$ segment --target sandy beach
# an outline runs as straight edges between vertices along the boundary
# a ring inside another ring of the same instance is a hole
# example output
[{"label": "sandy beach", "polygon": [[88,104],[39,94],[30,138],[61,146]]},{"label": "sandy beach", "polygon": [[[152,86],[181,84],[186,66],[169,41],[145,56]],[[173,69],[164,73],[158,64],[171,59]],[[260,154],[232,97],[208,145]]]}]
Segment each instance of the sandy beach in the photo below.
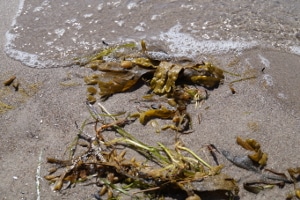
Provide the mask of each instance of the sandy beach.
[{"label": "sandy beach", "polygon": [[[0,1],[0,10],[2,21],[0,28],[1,37],[0,66],[0,102],[11,107],[0,114],[0,180],[0,199],[93,199],[92,194],[99,190],[95,185],[83,186],[79,184],[75,187],[58,192],[53,192],[43,176],[47,175],[50,165],[46,163],[46,157],[52,157],[61,158],[64,154],[67,146],[74,138],[78,132],[74,122],[81,124],[90,116],[85,104],[86,88],[83,77],[91,72],[87,69],[76,66],[65,68],[37,69],[28,67],[8,57],[3,50],[6,42],[5,33],[9,30],[19,4],[18,0],[10,1]],[[200,108],[194,109],[194,104],[187,108],[192,116],[194,132],[179,136],[183,142],[196,152],[201,152],[205,145],[210,144],[237,154],[241,154],[242,148],[236,144],[236,137],[253,138],[261,144],[262,149],[269,157],[266,168],[285,173],[287,168],[300,167],[299,143],[300,139],[300,86],[300,55],[255,47],[244,51],[238,55],[212,56],[210,61],[223,69],[256,77],[257,78],[233,84],[236,94],[232,94],[226,81],[234,78],[226,78],[225,83],[215,90],[209,92],[209,97]],[[271,190],[266,190],[254,195],[242,189],[243,182],[252,180],[256,177],[255,173],[239,168],[223,158],[219,159],[224,165],[224,172],[238,180],[241,189],[239,195],[242,200],[261,199],[285,199],[287,193],[293,191],[293,185],[287,185],[283,188],[275,187]],[[156,134],[151,126],[144,126],[136,122],[125,129],[141,140],[153,144],[160,142],[169,146],[173,145],[174,131],[169,130]],[[139,106],[130,100],[140,97],[148,90],[145,86],[131,93],[116,94],[103,103],[107,109],[113,113],[122,111],[135,112]],[[4,86],[3,82],[14,75],[20,84],[18,92],[11,86]],[[201,124],[196,118],[201,113]],[[37,180],[40,185],[37,189]],[[117,105],[127,105],[122,107]]]}]

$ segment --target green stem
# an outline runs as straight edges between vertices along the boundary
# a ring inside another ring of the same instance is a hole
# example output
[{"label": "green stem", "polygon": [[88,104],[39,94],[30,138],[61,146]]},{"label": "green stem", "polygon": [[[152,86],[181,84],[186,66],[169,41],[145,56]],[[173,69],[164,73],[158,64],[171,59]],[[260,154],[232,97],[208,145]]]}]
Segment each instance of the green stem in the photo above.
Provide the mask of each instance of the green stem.
[{"label": "green stem", "polygon": [[180,149],[188,152],[193,156],[204,165],[210,169],[212,169],[212,167],[202,159],[196,155],[193,151],[185,147],[181,146],[178,146],[176,147]]},{"label": "green stem", "polygon": [[172,162],[173,163],[174,163],[178,164],[179,162],[180,161],[176,160],[168,148],[161,143],[158,143],[158,144],[164,151],[170,159]]}]

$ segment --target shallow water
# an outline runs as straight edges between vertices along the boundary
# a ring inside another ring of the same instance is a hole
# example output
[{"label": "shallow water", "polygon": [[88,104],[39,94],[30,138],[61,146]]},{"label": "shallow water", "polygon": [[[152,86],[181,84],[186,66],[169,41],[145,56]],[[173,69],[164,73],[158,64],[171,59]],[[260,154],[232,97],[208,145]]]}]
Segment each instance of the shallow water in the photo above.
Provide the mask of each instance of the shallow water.
[{"label": "shallow water", "polygon": [[238,53],[242,50],[255,47],[272,48],[300,55],[300,0],[271,0],[267,1],[251,0],[192,0],[184,2],[177,0],[159,1],[131,0],[123,1],[119,0],[111,1],[88,0],[82,1],[54,1],[46,0],[42,1],[26,0],[20,0],[19,10],[10,30],[6,34],[7,41],[6,52],[9,56],[31,67],[44,68],[67,66],[73,63],[72,59],[79,56],[103,47],[102,40],[111,43],[115,43],[127,41],[137,41],[145,39],[152,43],[164,46],[166,51],[175,55],[196,57],[200,54],[221,54],[231,52]]}]

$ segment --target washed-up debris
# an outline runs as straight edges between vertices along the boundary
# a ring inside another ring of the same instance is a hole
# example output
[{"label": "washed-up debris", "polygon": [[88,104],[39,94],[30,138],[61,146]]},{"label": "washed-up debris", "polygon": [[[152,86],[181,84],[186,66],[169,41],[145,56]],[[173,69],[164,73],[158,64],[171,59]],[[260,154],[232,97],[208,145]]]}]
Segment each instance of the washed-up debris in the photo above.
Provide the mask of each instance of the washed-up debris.
[{"label": "washed-up debris", "polygon": [[16,78],[16,76],[13,76],[3,82],[4,85],[7,86],[11,85]]},{"label": "washed-up debris", "polygon": [[140,51],[133,43],[114,46],[105,49],[94,55],[79,59],[77,63],[98,72],[84,78],[85,84],[90,85],[87,89],[88,94],[87,99],[90,103],[96,103],[96,94],[99,93],[102,100],[106,100],[110,96],[116,93],[129,91],[143,83],[149,86],[153,94],[167,98],[169,103],[175,109],[161,108],[162,109],[144,111],[135,116],[139,117],[142,124],[146,124],[149,118],[172,119],[175,124],[165,127],[165,129],[170,128],[180,132],[189,131],[190,118],[186,112],[186,106],[192,102],[198,103],[208,97],[206,89],[213,89],[218,87],[224,80],[223,70],[209,63],[198,63],[184,59],[176,59],[163,52],[153,52],[147,50],[145,41],[141,40],[141,45],[142,49]]},{"label": "washed-up debris", "polygon": [[221,150],[221,153],[230,161],[235,165],[244,169],[258,173],[261,177],[261,180],[247,182],[243,183],[243,187],[248,191],[256,194],[266,189],[271,189],[275,186],[282,188],[287,184],[293,184],[295,189],[294,193],[288,194],[287,199],[291,199],[294,197],[300,198],[300,188],[298,183],[300,180],[300,167],[296,168],[288,168],[287,170],[289,177],[284,173],[278,172],[273,170],[265,168],[267,164],[268,155],[261,150],[261,146],[256,140],[252,139],[247,139],[243,140],[243,139],[237,136],[236,142],[246,150],[253,152],[254,153],[244,156],[238,156],[234,155],[228,151],[224,150]]},{"label": "washed-up debris", "polygon": [[[177,141],[173,150],[161,143],[157,143],[157,146],[150,146],[140,141],[121,127],[131,122],[129,118],[118,119],[106,111],[105,116],[96,110],[94,106],[88,105],[96,121],[95,134],[93,135],[84,133],[85,124],[81,129],[70,149],[71,157],[65,160],[53,158],[47,158],[47,162],[51,163],[55,166],[45,178],[51,182],[53,190],[60,190],[67,186],[74,185],[78,183],[92,180],[96,180],[96,184],[101,188],[97,193],[97,196],[105,196],[109,199],[116,198],[121,194],[136,197],[143,194],[143,198],[148,198],[163,197],[164,193],[173,190],[180,191],[187,197],[192,197],[199,200],[202,192],[220,192],[228,198],[235,196],[238,192],[238,188],[234,179],[222,173],[222,165],[213,166],[209,164],[197,155],[190,149],[181,142]],[[107,141],[104,132],[109,129],[113,130],[120,135],[115,138]],[[139,160],[133,157],[126,157],[127,151],[133,151],[138,153],[144,157]],[[83,153],[79,154],[75,151],[80,148],[84,148]],[[108,121],[107,117],[111,118],[111,122],[103,123],[100,126],[100,122]],[[120,150],[120,147],[127,147],[126,149]],[[132,189],[140,189],[132,193]]]},{"label": "washed-up debris", "polygon": [[33,96],[39,90],[41,83],[30,83],[26,81],[23,80],[15,75],[8,75],[9,78],[0,76],[2,77],[0,78],[5,80],[1,83],[3,84],[0,88],[0,114],[6,113],[8,111],[16,108],[21,104],[25,102],[28,98]]},{"label": "washed-up debris", "polygon": [[265,167],[267,162],[268,156],[266,153],[262,152],[260,144],[255,140],[253,139],[249,139],[243,140],[239,137],[237,137],[237,144],[238,144],[244,148],[245,149],[254,152],[253,154],[249,154],[248,156],[254,163],[260,167]]},{"label": "washed-up debris", "polygon": [[125,57],[127,58],[122,57],[116,58],[109,62],[104,60],[93,60],[84,66],[103,72],[101,73],[85,77],[85,82],[89,85],[97,85],[100,89],[99,93],[102,99],[106,99],[113,94],[130,90],[133,87],[143,78],[144,82],[149,83],[150,87],[155,94],[162,95],[166,94],[170,95],[174,92],[178,85],[183,84],[199,85],[209,89],[217,88],[224,78],[223,71],[209,63],[197,63],[182,61],[183,62],[177,61],[177,62],[152,60],[146,57]]},{"label": "washed-up debris", "polygon": [[[92,182],[101,188],[94,195],[96,199],[116,199],[123,195],[138,198],[158,199],[173,191],[183,195],[188,200],[200,200],[205,193],[221,195],[225,199],[233,199],[238,198],[239,188],[235,180],[222,172],[223,165],[218,162],[217,153],[221,154],[238,167],[254,172],[261,176],[261,180],[244,182],[243,189],[256,194],[264,190],[271,189],[275,186],[282,188],[287,184],[294,184],[294,192],[288,194],[287,199],[300,198],[300,190],[298,184],[300,177],[300,168],[291,168],[287,169],[288,175],[266,168],[268,155],[262,151],[261,146],[256,140],[237,137],[236,143],[251,153],[245,156],[235,155],[227,150],[217,149],[215,145],[211,144],[207,147],[216,165],[209,164],[180,141],[175,139],[173,149],[159,142],[154,147],[144,143],[126,131],[122,127],[130,124],[137,119],[144,125],[150,123],[156,127],[156,131],[171,129],[183,133],[191,132],[191,117],[187,111],[187,106],[192,103],[199,104],[208,98],[208,90],[213,90],[223,83],[224,77],[223,72],[229,73],[218,68],[209,63],[199,63],[184,59],[175,58],[163,52],[156,52],[148,51],[145,41],[141,41],[141,49],[137,48],[134,43],[113,46],[109,46],[97,53],[77,60],[77,64],[84,66],[93,70],[93,74],[83,78],[87,86],[87,95],[88,107],[95,124],[95,134],[85,133],[86,122],[79,129],[79,133],[69,148],[70,157],[66,159],[47,158],[47,162],[55,165],[44,178],[51,182],[53,190],[60,190],[84,182]],[[159,105],[152,104],[147,110],[138,109],[138,112],[129,114],[125,117],[119,119],[120,114],[112,115],[99,103],[102,113],[98,112],[92,104],[97,103],[97,93],[102,100],[107,100],[111,95],[122,92],[132,91],[141,84],[149,85],[150,91],[139,101],[160,102]],[[229,85],[232,94],[236,93],[233,83],[256,78],[253,76],[231,81]],[[172,124],[160,127],[155,118],[172,120]],[[108,137],[103,133],[108,130],[117,132],[116,138]],[[135,155],[137,152],[139,157],[126,155]]]},{"label": "washed-up debris", "polygon": [[[47,162],[52,164],[56,167],[49,169],[49,175],[44,177],[51,182],[53,190],[60,190],[84,182],[90,183],[91,181],[101,188],[94,196],[101,198],[105,197],[109,199],[119,198],[123,195],[132,197],[153,199],[163,197],[171,191],[176,191],[186,197],[186,199],[201,199],[201,195],[210,194],[221,194],[226,199],[231,199],[238,195],[239,188],[235,180],[222,172],[224,166],[217,161],[217,153],[222,154],[229,160],[237,166],[256,173],[262,178],[256,181],[248,181],[243,183],[243,188],[248,191],[256,194],[265,190],[270,190],[275,186],[282,188],[287,184],[293,184],[295,189],[294,192],[288,194],[287,199],[299,198],[300,167],[287,169],[288,175],[265,168],[267,164],[267,154],[262,151],[261,146],[256,140],[237,138],[237,143],[246,150],[250,151],[249,155],[243,156],[236,156],[228,151],[217,149],[215,145],[211,144],[207,146],[212,156],[215,161],[216,165],[211,165],[178,140],[175,141],[174,148],[170,148],[158,142],[156,146],[151,146],[142,142],[126,131],[121,127],[131,124],[135,119],[129,116],[120,118],[125,113],[119,113],[115,115],[110,114],[99,102],[102,114],[92,105],[88,104],[89,109],[92,116],[95,121],[95,134],[93,135],[85,132],[86,123],[79,129],[79,133],[69,148],[70,153],[70,157],[66,159],[47,158]],[[106,130],[115,131],[118,135],[114,138],[107,139],[106,134]],[[131,156],[133,151],[142,156],[137,159],[133,156],[127,158],[127,151]]]},{"label": "washed-up debris", "polygon": [[245,149],[253,152],[255,152],[246,156],[239,156],[233,155],[229,152],[225,150],[220,151],[222,152],[222,153],[226,158],[237,166],[245,169],[250,170],[257,172],[266,165],[267,161],[267,157],[268,157],[266,153],[262,152],[260,145],[257,141],[253,139],[249,139],[243,140],[239,137],[237,137],[236,142]]},{"label": "washed-up debris", "polygon": [[0,114],[3,113],[4,113],[9,110],[12,109],[13,109],[13,107],[7,104],[2,102],[1,100],[0,103]]}]

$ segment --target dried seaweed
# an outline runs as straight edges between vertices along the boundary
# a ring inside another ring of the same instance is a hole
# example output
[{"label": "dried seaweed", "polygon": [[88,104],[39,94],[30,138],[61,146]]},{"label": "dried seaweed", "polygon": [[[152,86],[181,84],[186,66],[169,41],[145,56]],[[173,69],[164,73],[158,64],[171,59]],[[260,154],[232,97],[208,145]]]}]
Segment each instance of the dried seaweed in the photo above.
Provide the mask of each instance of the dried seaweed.
[{"label": "dried seaweed", "polygon": [[[189,103],[193,103],[197,105],[203,100],[208,99],[208,91],[216,88],[223,83],[224,77],[223,73],[235,74],[227,72],[209,63],[196,63],[192,61],[175,58],[163,52],[154,52],[147,49],[145,41],[141,41],[141,51],[132,43],[107,47],[99,52],[76,60],[77,64],[84,66],[93,70],[94,74],[83,78],[87,86],[87,95],[88,107],[95,124],[95,135],[86,134],[84,130],[86,123],[79,129],[79,133],[69,147],[70,157],[66,159],[47,158],[47,162],[55,166],[49,170],[49,175],[44,177],[51,182],[53,190],[62,190],[64,185],[68,187],[81,182],[95,181],[94,183],[101,188],[94,196],[99,199],[106,195],[107,199],[119,198],[120,194],[137,197],[142,193],[150,198],[161,197],[170,190],[186,193],[187,199],[200,199],[201,194],[208,192],[229,194],[228,199],[238,195],[239,189],[235,180],[222,172],[223,165],[219,164],[216,152],[221,153],[230,161],[239,167],[256,173],[261,176],[261,180],[243,183],[243,189],[256,194],[267,189],[271,189],[275,186],[282,188],[286,184],[294,184],[294,192],[288,195],[287,199],[300,198],[300,190],[298,184],[300,177],[300,168],[291,168],[287,169],[288,175],[268,169],[263,169],[267,166],[268,155],[262,151],[260,144],[255,139],[248,139],[244,140],[237,136],[236,143],[251,153],[245,156],[237,156],[226,150],[219,150],[212,144],[207,146],[216,164],[212,166],[179,141],[175,142],[174,149],[159,143],[155,146],[151,146],[142,142],[126,131],[122,127],[129,124],[138,118],[141,124],[145,125],[156,118],[169,120],[173,122],[156,130],[172,129],[182,133],[187,133],[191,131],[191,118],[186,109]],[[169,106],[152,106],[147,110],[141,110],[118,120],[117,115],[112,115],[100,104],[102,114],[90,104],[97,102],[96,95],[100,94],[101,100],[107,100],[112,94],[131,91],[140,83],[144,83],[151,88],[148,95],[144,96],[144,101],[152,101],[167,102]],[[114,138],[107,140],[103,133],[107,130],[114,131],[119,134]],[[233,87],[233,83],[251,79],[256,77],[249,77],[230,82],[229,86],[232,94],[236,93]],[[143,158],[138,160],[134,157],[128,157],[127,152],[134,152],[140,154]],[[5,85],[10,85],[14,79],[4,82]],[[159,126],[156,120],[154,126]],[[78,149],[84,149],[80,153]]]},{"label": "dried seaweed", "polygon": [[[116,93],[125,92],[131,90],[140,83],[146,83],[150,88],[153,94],[167,97],[174,107],[176,107],[176,116],[180,118],[181,122],[174,120],[174,124],[163,129],[171,128],[177,131],[182,132],[189,130],[190,119],[185,111],[187,105],[193,101],[198,102],[208,97],[206,89],[204,94],[200,86],[209,89],[213,89],[218,87],[222,83],[224,78],[223,71],[209,63],[196,63],[189,61],[177,59],[163,52],[158,52],[148,51],[145,41],[141,40],[141,51],[132,44],[119,45],[107,48],[94,55],[87,57],[81,59],[80,64],[95,71],[99,71],[101,73],[87,76],[83,79],[87,85],[99,85],[101,100],[105,100],[112,95]],[[149,110],[145,116],[151,118],[171,119],[171,116],[166,117],[160,114],[161,110]],[[91,103],[94,102],[96,97],[91,97],[91,88],[88,91],[88,99]],[[146,124],[148,120],[143,120],[144,113],[140,113],[140,120],[142,124]],[[194,85],[194,88],[186,86],[188,85]],[[173,110],[165,111],[168,112],[173,113]]]},{"label": "dried seaweed", "polygon": [[260,145],[257,141],[253,139],[249,139],[243,140],[239,137],[237,137],[236,142],[245,149],[248,150],[253,151],[254,153],[247,156],[256,164],[256,165],[262,168],[262,167],[266,166],[268,157],[268,155],[261,150]]},{"label": "dried seaweed", "polygon": [[[235,180],[222,172],[223,165],[221,165],[216,161],[217,165],[211,165],[187,147],[180,141],[176,141],[174,150],[159,142],[155,147],[142,142],[126,131],[121,127],[129,124],[135,120],[129,117],[117,119],[120,114],[112,115],[100,104],[102,113],[97,110],[94,106],[88,103],[88,108],[95,122],[95,135],[91,136],[83,130],[87,123],[85,122],[79,130],[79,133],[69,147],[70,155],[68,159],[47,158],[47,161],[56,167],[49,169],[49,175],[44,177],[51,182],[53,190],[59,190],[76,184],[80,182],[92,182],[101,188],[95,195],[100,198],[105,197],[109,199],[117,198],[123,195],[140,198],[147,198],[151,199],[161,197],[166,194],[171,190],[184,193],[188,199],[198,199],[207,193],[216,193],[229,194],[228,198],[238,195],[239,189]],[[253,152],[246,156],[234,156],[230,152],[223,150],[219,150],[212,144],[207,146],[214,160],[217,160],[215,152],[222,153],[225,157],[236,165],[247,170],[253,171],[261,176],[261,180],[244,182],[242,187],[248,191],[256,194],[262,191],[269,190],[276,186],[282,188],[287,184],[293,184],[295,189],[293,193],[288,194],[287,199],[299,198],[300,192],[298,184],[300,180],[300,167],[287,169],[288,175],[269,169],[262,169],[267,163],[260,144],[255,139],[248,139],[244,140],[238,137],[236,142],[246,150]],[[106,139],[104,132],[107,130],[114,131],[119,134],[114,138]],[[127,151],[132,155],[132,151],[141,155],[138,160],[134,157],[127,157]],[[151,114],[144,113],[143,122],[147,122]],[[86,149],[80,153],[77,152],[79,148]],[[171,116],[165,115],[165,117],[172,117],[174,113]]]},{"label": "dried seaweed", "polygon": [[243,186],[247,191],[257,194],[263,190],[267,189],[271,189],[275,186],[273,185],[277,185],[281,187],[282,187],[282,183],[281,182],[277,183],[270,183],[262,181],[256,181],[254,182],[248,182],[243,184]]},{"label": "dried seaweed", "polygon": [[300,187],[297,185],[300,180],[300,167],[294,168],[288,168],[287,170],[289,177],[284,173],[279,172],[269,169],[262,169],[267,165],[267,161],[268,157],[266,153],[262,152],[260,144],[256,140],[252,139],[246,139],[244,140],[237,136],[236,142],[245,149],[254,153],[245,156],[238,156],[234,155],[228,151],[224,150],[221,150],[221,153],[230,161],[237,166],[245,169],[251,171],[253,171],[260,175],[261,180],[246,182],[243,183],[243,187],[248,191],[256,194],[266,189],[271,189],[275,186],[282,188],[287,184],[293,184],[295,189],[294,188],[294,193],[290,193],[287,197],[287,199],[292,199],[293,197],[300,198]]},{"label": "dried seaweed", "polygon": [[294,186],[295,194],[293,195],[299,199],[300,199],[300,185],[298,183],[300,180],[300,167],[295,167],[297,168],[291,168],[287,169],[288,172],[293,182]]},{"label": "dried seaweed", "polygon": [[3,82],[4,86],[8,86],[11,85],[16,78],[16,76],[13,76]]},{"label": "dried seaweed", "polygon": [[1,114],[11,109],[13,109],[13,107],[12,106],[5,103],[1,101],[0,102],[0,114]]},{"label": "dried seaweed", "polygon": [[236,142],[245,149],[253,152],[255,152],[246,156],[240,156],[234,155],[228,151],[226,150],[221,150],[222,154],[230,161],[237,166],[242,168],[256,172],[259,172],[261,168],[265,167],[267,163],[267,154],[263,152],[262,151],[260,145],[256,140],[252,139],[248,139],[244,140],[239,137],[237,137]]},{"label": "dried seaweed", "polygon": [[154,118],[167,119],[172,119],[175,115],[176,110],[171,110],[164,107],[163,107],[159,109],[150,109],[146,111],[138,113],[132,115],[132,117],[136,117],[135,116],[139,117],[140,123],[144,125],[152,119]]},{"label": "dried seaweed", "polygon": [[[73,145],[73,150],[77,150],[81,140],[88,144],[84,146],[86,150],[82,153],[78,155],[73,151],[71,159],[63,160],[52,158],[47,158],[47,162],[56,166],[56,169],[51,171],[45,178],[53,183],[52,190],[61,190],[64,185],[70,186],[82,181],[96,180],[96,185],[102,187],[96,195],[101,196],[105,195],[108,199],[122,195],[137,196],[142,193],[157,197],[171,189],[175,189],[184,192],[188,196],[196,198],[200,192],[222,192],[237,196],[238,190],[236,182],[231,178],[225,174],[221,173],[222,165],[211,166],[190,149],[186,147],[180,142],[176,142],[174,149],[170,149],[160,142],[155,146],[148,145],[140,141],[132,135],[120,127],[125,124],[128,124],[128,118],[118,119],[106,111],[106,118],[89,104],[90,111],[97,120],[95,130],[95,136],[89,136],[81,129]],[[110,140],[105,139],[103,132],[108,129],[113,130],[119,134],[119,136]],[[133,151],[137,152],[145,158],[137,161],[134,157],[129,158],[125,155],[129,151]],[[113,122],[102,124],[99,128],[99,122],[109,117]],[[140,189],[140,192],[130,192],[135,188]],[[125,150],[118,150],[120,146],[127,147]]]},{"label": "dried seaweed", "polygon": [[289,168],[287,170],[290,176],[290,177],[286,176],[286,174],[284,173],[277,172],[273,170],[267,169],[263,169],[265,170],[261,172],[261,180],[256,181],[246,182],[243,185],[244,189],[248,191],[256,194],[266,189],[271,189],[275,186],[279,186],[277,187],[282,188],[287,184],[293,184],[294,186],[294,193],[289,193],[286,199],[292,199],[294,196],[299,199],[300,197],[299,193],[300,191],[298,184],[299,180],[299,170],[300,168]]}]

